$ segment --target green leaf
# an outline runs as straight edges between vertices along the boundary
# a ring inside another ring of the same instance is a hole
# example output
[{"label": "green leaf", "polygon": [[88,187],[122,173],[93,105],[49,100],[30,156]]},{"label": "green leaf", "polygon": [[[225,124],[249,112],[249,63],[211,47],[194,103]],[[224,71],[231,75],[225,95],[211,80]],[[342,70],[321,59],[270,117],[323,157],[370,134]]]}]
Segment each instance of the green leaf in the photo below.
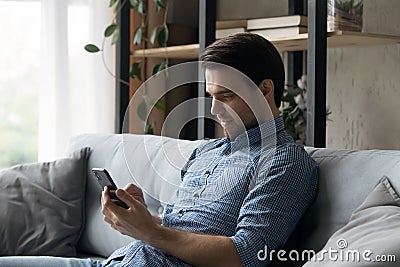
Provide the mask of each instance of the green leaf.
[{"label": "green leaf", "polygon": [[116,24],[112,24],[110,25],[105,29],[104,36],[107,37],[111,36],[115,31],[118,27]]},{"label": "green leaf", "polygon": [[158,14],[161,9],[165,9],[166,7],[164,0],[153,0],[154,4],[155,3],[156,7],[156,11]]},{"label": "green leaf", "polygon": [[167,26],[165,25],[164,25],[160,32],[158,36],[158,42],[160,47],[166,47],[167,45],[167,43],[169,35],[169,31]]},{"label": "green leaf", "polygon": [[154,99],[150,99],[152,100],[149,100],[151,107],[154,107],[160,110],[165,110],[166,108],[166,104],[161,100],[155,101]]},{"label": "green leaf", "polygon": [[299,88],[295,88],[291,89],[288,89],[288,94],[294,96],[296,96],[303,92],[303,89]]},{"label": "green leaf", "polygon": [[130,2],[131,6],[135,9],[137,9],[137,8],[139,4],[138,0],[130,0]]},{"label": "green leaf", "polygon": [[154,107],[160,110],[165,110],[166,108],[166,106],[164,102],[160,100],[159,100],[154,103]]},{"label": "green leaf", "polygon": [[109,7],[111,7],[118,1],[116,0],[110,0],[109,5]]},{"label": "green leaf", "polygon": [[161,71],[162,67],[162,66],[161,62],[160,64],[156,64],[153,68],[152,75],[154,75]]},{"label": "green leaf", "polygon": [[130,70],[130,77],[134,79],[136,77],[141,81],[142,81],[141,72],[140,62],[138,61],[134,63],[133,63]]},{"label": "green leaf", "polygon": [[164,0],[156,0],[156,6],[157,6],[164,9],[166,8],[166,4],[165,4]]},{"label": "green leaf", "polygon": [[150,43],[154,45],[157,34],[158,26],[155,26],[152,31],[151,34],[150,39]]},{"label": "green leaf", "polygon": [[134,42],[133,40],[134,45],[138,45],[141,44],[142,40],[142,28],[140,27],[136,29],[134,36]]},{"label": "green leaf", "polygon": [[137,114],[140,119],[145,122],[147,119],[147,109],[146,102],[143,100],[139,105],[136,111]]},{"label": "green leaf", "polygon": [[86,51],[92,53],[96,53],[100,51],[100,50],[96,45],[92,44],[87,44],[84,48]]},{"label": "green leaf", "polygon": [[154,130],[152,126],[153,125],[147,124],[146,123],[145,129],[145,133],[148,134],[154,134]]},{"label": "green leaf", "polygon": [[141,14],[142,16],[144,13],[144,11],[143,0],[139,0],[139,3],[137,8],[137,12]]},{"label": "green leaf", "polygon": [[118,26],[114,31],[113,38],[112,37],[112,42],[111,44],[113,45],[117,43],[119,39],[120,34],[120,30]]},{"label": "green leaf", "polygon": [[287,102],[291,102],[293,100],[293,96],[289,94],[284,95],[282,97],[282,101]]},{"label": "green leaf", "polygon": [[139,118],[143,121],[146,121],[147,117],[147,107],[145,102],[143,100],[139,105],[137,109],[137,114]]}]

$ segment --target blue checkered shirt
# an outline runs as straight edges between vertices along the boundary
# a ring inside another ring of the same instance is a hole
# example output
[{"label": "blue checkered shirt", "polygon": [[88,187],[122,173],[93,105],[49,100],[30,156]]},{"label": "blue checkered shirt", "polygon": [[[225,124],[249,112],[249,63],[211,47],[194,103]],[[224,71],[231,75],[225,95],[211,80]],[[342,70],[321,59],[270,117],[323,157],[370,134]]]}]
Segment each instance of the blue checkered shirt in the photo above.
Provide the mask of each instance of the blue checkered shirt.
[{"label": "blue checkered shirt", "polygon": [[[283,245],[289,237],[298,221],[314,199],[317,188],[317,165],[301,146],[295,143],[291,137],[285,132],[282,116],[249,130],[232,141],[227,138],[214,139],[195,149],[181,172],[182,183],[171,202],[166,206],[162,219],[163,225],[187,231],[215,235],[227,236],[233,241],[244,266],[265,266],[269,259],[259,260],[256,254],[267,246],[269,251]],[[122,260],[117,266],[190,266],[190,265],[141,241],[135,241],[130,244],[114,252],[104,264],[114,259]]]}]

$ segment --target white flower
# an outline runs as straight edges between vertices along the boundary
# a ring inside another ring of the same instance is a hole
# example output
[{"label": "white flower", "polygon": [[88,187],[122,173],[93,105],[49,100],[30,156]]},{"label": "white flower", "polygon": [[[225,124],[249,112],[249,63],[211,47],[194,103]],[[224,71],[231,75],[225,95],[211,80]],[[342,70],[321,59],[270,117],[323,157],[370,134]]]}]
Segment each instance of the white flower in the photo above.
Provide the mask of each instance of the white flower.
[{"label": "white flower", "polygon": [[303,89],[307,89],[307,77],[306,75],[302,75],[300,79],[297,80],[297,86],[302,89],[305,90]]},{"label": "white flower", "polygon": [[297,95],[294,99],[296,103],[298,108],[303,111],[306,109],[307,105],[302,93],[301,93]]}]

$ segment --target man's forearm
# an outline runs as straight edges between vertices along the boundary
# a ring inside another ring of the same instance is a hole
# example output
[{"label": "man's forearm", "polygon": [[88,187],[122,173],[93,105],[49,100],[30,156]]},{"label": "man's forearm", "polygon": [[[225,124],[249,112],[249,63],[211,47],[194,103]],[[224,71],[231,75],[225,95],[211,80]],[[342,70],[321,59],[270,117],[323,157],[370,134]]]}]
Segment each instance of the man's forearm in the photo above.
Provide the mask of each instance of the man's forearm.
[{"label": "man's forearm", "polygon": [[153,220],[157,225],[161,225],[162,224],[162,220],[159,216],[153,215],[152,218],[153,216]]},{"label": "man's forearm", "polygon": [[228,237],[222,236],[216,236],[201,234],[187,232],[159,225],[152,238],[145,241],[154,247],[159,249],[165,253],[169,254],[195,266],[242,266],[241,260],[234,244]]}]

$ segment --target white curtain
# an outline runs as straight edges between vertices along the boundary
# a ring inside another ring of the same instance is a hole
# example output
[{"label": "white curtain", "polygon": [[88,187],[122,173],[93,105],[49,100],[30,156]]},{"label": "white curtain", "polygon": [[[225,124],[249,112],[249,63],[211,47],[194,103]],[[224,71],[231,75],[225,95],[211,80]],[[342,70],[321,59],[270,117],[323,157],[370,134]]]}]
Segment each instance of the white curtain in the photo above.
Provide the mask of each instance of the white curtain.
[{"label": "white curtain", "polygon": [[[65,156],[67,146],[70,138],[81,133],[98,132],[114,132],[115,104],[115,89],[113,77],[107,72],[102,60],[101,54],[91,54],[83,50],[86,43],[94,43],[101,47],[103,32],[107,25],[111,23],[112,13],[107,0],[41,0],[42,12],[41,39],[41,86],[39,94],[39,161],[49,161]],[[106,41],[105,50],[105,62],[111,70],[114,70],[114,57],[113,48]]]}]

